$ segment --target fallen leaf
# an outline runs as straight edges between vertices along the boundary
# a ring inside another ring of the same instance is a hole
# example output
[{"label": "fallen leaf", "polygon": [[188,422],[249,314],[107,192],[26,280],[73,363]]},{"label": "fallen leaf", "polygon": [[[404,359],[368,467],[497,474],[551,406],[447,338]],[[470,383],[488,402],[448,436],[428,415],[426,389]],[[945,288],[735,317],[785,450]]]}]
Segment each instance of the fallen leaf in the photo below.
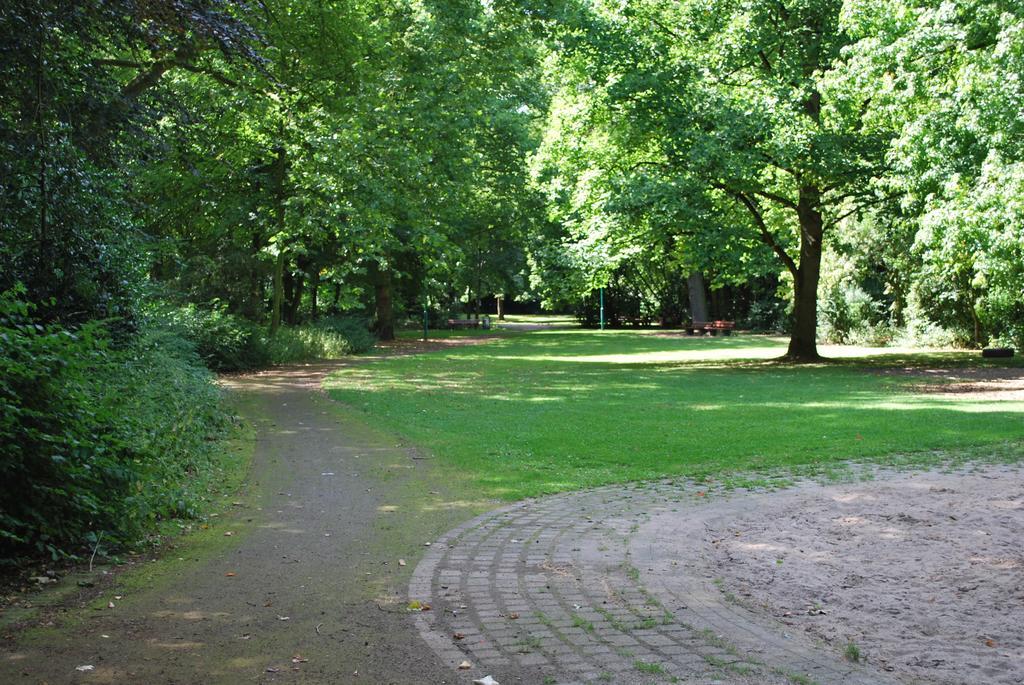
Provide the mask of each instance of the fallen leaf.
[{"label": "fallen leaf", "polygon": [[994,640],[990,639],[986,639],[985,641],[985,645],[991,648],[993,648],[997,646],[997,644]]},{"label": "fallen leaf", "polygon": [[519,619],[520,617],[519,613],[515,612],[511,612],[508,616],[509,619],[514,620]]},{"label": "fallen leaf", "polygon": [[94,670],[94,666],[92,665],[79,665],[81,666],[77,666],[75,670],[78,671],[82,672],[86,672]]},{"label": "fallen leaf", "polygon": [[267,667],[264,672],[273,673],[277,673],[281,670],[280,669],[275,667]]},{"label": "fallen leaf", "polygon": [[284,616],[278,615],[277,618],[280,621],[286,621],[290,620],[290,617],[288,616]]},{"label": "fallen leaf", "polygon": [[305,658],[300,655],[296,654],[292,659],[292,663],[298,664],[299,663],[307,663],[309,660]]},{"label": "fallen leaf", "polygon": [[453,638],[456,640],[461,640],[465,639],[466,636],[462,633],[457,632],[453,634]]},{"label": "fallen leaf", "polygon": [[227,577],[235,577],[237,573],[233,572],[228,572],[224,574]]},{"label": "fallen leaf", "polygon": [[115,606],[114,602],[110,601],[109,600],[107,607],[108,609],[112,609],[116,607]]},{"label": "fallen leaf", "polygon": [[224,536],[233,536],[235,532],[231,531],[226,531],[224,534]]},{"label": "fallen leaf", "polygon": [[463,660],[458,666],[459,671],[460,670],[467,670],[472,668],[472,664],[468,661],[467,660]]},{"label": "fallen leaf", "polygon": [[402,567],[406,566],[406,561],[403,559],[399,559],[398,562],[399,566],[403,566]]}]

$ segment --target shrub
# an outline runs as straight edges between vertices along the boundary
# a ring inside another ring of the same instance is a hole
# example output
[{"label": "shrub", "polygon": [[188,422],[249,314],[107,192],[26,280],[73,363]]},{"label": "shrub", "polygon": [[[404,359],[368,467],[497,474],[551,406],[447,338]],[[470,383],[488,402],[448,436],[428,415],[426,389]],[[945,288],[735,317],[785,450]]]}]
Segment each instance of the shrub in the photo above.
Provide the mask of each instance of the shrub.
[{"label": "shrub", "polygon": [[217,437],[226,425],[212,378],[187,342],[170,332],[151,329],[120,348],[113,345],[107,327],[95,321],[74,330],[39,325],[32,320],[32,309],[16,290],[0,295],[0,451],[5,456],[0,462],[0,562],[10,564],[23,557],[45,553],[55,559],[74,555],[101,536],[107,546],[132,545],[160,518],[191,514],[203,492],[202,479],[217,468]]},{"label": "shrub", "polygon": [[876,329],[882,322],[881,305],[873,300],[862,288],[855,284],[838,280],[822,289],[819,302],[819,315],[820,335],[825,341],[834,343],[863,342],[885,343],[890,341],[892,337],[889,325],[877,330]]},{"label": "shrub", "polygon": [[221,308],[205,309],[190,304],[179,308],[159,307],[152,312],[153,319],[192,342],[199,356],[211,370],[222,372],[253,370],[279,364],[336,358],[365,351],[373,346],[375,339],[368,329],[367,320],[356,317],[328,317],[310,325],[280,328],[274,336],[270,336],[268,331],[251,322],[228,313]]},{"label": "shrub", "polygon": [[311,325],[296,327],[283,327],[272,337],[268,339],[270,362],[276,364],[338,358],[365,351],[373,346],[375,339],[368,329],[366,321],[349,317],[332,317]]},{"label": "shrub", "polygon": [[268,366],[273,362],[266,335],[256,324],[228,313],[222,308],[205,309],[190,304],[178,308],[158,307],[152,313],[154,320],[176,332],[193,343],[196,351],[208,368],[218,372],[251,370]]},{"label": "shrub", "polygon": [[346,316],[333,316],[324,318],[317,322],[316,326],[344,337],[348,344],[351,354],[357,354],[367,351],[373,347],[376,342],[375,336],[370,332],[368,320],[362,317]]}]

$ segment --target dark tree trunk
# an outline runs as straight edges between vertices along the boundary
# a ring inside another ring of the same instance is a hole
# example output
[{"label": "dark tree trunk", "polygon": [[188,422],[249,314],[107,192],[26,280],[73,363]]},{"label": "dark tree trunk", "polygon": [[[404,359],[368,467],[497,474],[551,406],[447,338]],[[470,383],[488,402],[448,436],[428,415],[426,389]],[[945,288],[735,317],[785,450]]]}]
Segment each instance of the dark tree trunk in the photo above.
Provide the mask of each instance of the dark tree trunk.
[{"label": "dark tree trunk", "polygon": [[698,322],[706,322],[708,319],[707,299],[705,285],[702,273],[696,270],[688,276],[687,283],[691,320]]},{"label": "dark tree trunk", "polygon": [[261,319],[264,313],[263,288],[263,277],[259,255],[263,245],[261,231],[252,231],[250,246],[251,252],[249,262],[249,292],[243,310],[246,317],[254,321]]},{"label": "dark tree trunk", "polygon": [[391,286],[392,287],[391,273],[389,269],[381,269],[379,265],[375,263],[371,268],[371,276],[375,291],[375,308],[376,312],[375,331],[379,339],[383,341],[395,340]]},{"label": "dark tree trunk", "polygon": [[314,322],[319,316],[318,307],[318,293],[320,285],[320,279],[319,266],[312,263],[310,273],[310,312],[311,318]]},{"label": "dark tree trunk", "polygon": [[283,277],[285,258],[283,251],[279,251],[275,259],[273,277],[272,306],[271,326],[270,331],[272,335],[279,330],[281,323],[283,292]]},{"label": "dark tree trunk", "polygon": [[817,298],[822,252],[823,222],[820,207],[820,192],[817,187],[807,186],[800,189],[797,209],[801,234],[799,266],[796,273],[794,285],[794,323],[786,358],[796,361],[815,361],[820,359],[816,345]]},{"label": "dark tree trunk", "polygon": [[289,268],[285,268],[282,275],[283,293],[283,305],[282,316],[284,323],[291,325],[295,324],[292,318],[292,304],[294,297],[295,285],[296,287],[294,272]]},{"label": "dark tree trunk", "polygon": [[285,320],[290,325],[296,325],[298,322],[298,311],[300,306],[304,284],[304,280],[302,272],[294,272],[286,271],[285,288],[286,307],[285,314]]}]

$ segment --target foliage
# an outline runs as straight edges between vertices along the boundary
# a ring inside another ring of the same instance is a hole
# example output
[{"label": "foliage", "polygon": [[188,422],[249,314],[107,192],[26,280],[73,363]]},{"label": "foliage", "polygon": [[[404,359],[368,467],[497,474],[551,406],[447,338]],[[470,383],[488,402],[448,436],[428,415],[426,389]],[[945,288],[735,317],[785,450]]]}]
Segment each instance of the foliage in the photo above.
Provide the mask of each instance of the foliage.
[{"label": "foliage", "polygon": [[367,320],[350,317],[335,317],[311,325],[295,327],[283,327],[267,339],[266,343],[271,363],[278,364],[325,359],[334,359],[365,351],[371,348],[377,339],[368,331]]},{"label": "foliage", "polygon": [[101,536],[108,547],[133,543],[161,517],[190,515],[204,493],[196,489],[197,478],[216,467],[216,438],[225,427],[217,390],[186,342],[163,331],[147,331],[128,347],[113,348],[108,330],[97,321],[73,330],[35,323],[23,290],[0,295],[0,450],[5,456],[0,466],[0,558],[7,564],[23,555],[45,553],[55,558],[74,554]]},{"label": "foliage", "polygon": [[272,360],[265,334],[256,324],[230,314],[222,308],[202,308],[191,304],[178,308],[168,308],[156,314],[164,323],[193,344],[197,353],[207,367],[214,371],[238,371],[255,369],[270,365]]},{"label": "foliage", "polygon": [[332,334],[338,335],[346,341],[347,349],[346,354],[358,354],[370,350],[377,341],[369,331],[369,323],[365,318],[354,316],[330,316],[317,321],[316,327]]},{"label": "foliage", "polygon": [[[0,290],[24,287],[4,300],[4,443],[20,450],[12,466],[56,515],[49,530],[40,511],[4,512],[10,544],[70,549],[86,530],[130,530],[146,510],[162,516],[183,485],[155,456],[157,433],[208,435],[212,402],[190,346],[212,370],[240,370],[361,351],[373,343],[366,324],[387,339],[400,319],[423,311],[479,314],[488,296],[532,300],[597,321],[596,289],[603,288],[611,324],[682,323],[709,298],[709,313],[752,327],[788,329],[790,358],[817,359],[816,340],[1024,345],[1024,8],[1006,0],[633,0],[621,4],[599,0],[396,0],[202,0],[74,2],[23,0],[0,8]],[[138,462],[152,468],[165,487],[137,492]],[[198,404],[194,415],[175,404],[190,383]],[[200,448],[163,445],[174,465]],[[118,511],[108,508],[106,492],[122,494]]]},{"label": "foliage", "polygon": [[192,343],[198,355],[210,370],[224,372],[252,370],[278,364],[340,357],[365,351],[373,346],[375,338],[369,333],[365,319],[338,316],[326,317],[315,324],[295,327],[285,326],[272,335],[265,328],[227,312],[223,307],[203,308],[191,304],[180,307],[163,307],[155,310],[155,315],[161,322]]}]

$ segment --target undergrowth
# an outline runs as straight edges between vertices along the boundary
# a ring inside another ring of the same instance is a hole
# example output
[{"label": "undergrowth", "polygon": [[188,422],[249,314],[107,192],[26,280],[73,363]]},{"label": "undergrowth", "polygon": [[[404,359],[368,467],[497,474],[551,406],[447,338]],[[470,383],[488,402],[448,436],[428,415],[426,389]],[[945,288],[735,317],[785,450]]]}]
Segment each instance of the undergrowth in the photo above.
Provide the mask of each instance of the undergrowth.
[{"label": "undergrowth", "polygon": [[71,558],[101,546],[107,550],[138,546],[162,519],[195,515],[207,485],[219,467],[220,441],[229,422],[210,372],[203,366],[190,343],[172,331],[149,325],[128,341],[113,341],[107,324],[95,321],[73,330],[34,322],[31,308],[16,291],[0,295],[0,452],[0,563],[9,567],[31,558],[47,557],[53,560]]}]

